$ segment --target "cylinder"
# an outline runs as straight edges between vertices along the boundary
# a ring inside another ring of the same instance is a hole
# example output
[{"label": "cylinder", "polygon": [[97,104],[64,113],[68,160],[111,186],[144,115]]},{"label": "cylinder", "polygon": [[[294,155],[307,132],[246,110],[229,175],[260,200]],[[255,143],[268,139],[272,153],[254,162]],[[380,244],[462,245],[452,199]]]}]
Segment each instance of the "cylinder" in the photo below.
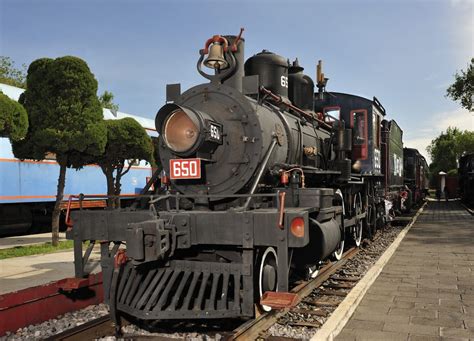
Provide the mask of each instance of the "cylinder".
[{"label": "cylinder", "polygon": [[334,218],[325,222],[318,222],[317,220],[310,218],[310,242],[303,249],[295,249],[297,261],[303,264],[314,264],[328,257],[337,247],[341,239],[341,231],[338,223]]},{"label": "cylinder", "polygon": [[258,75],[259,77],[259,85],[262,86],[276,94],[284,97],[288,97],[288,61],[283,57],[266,50],[263,51],[249,58],[245,63],[245,76]]},{"label": "cylinder", "polygon": [[[233,53],[236,60],[236,67],[235,71],[231,77],[222,82],[229,87],[230,86],[236,89],[240,92],[242,92],[242,79],[244,76],[244,54],[245,40],[241,37],[237,45],[237,51]],[[228,41],[230,49],[233,44],[237,37],[233,35],[224,36]]]},{"label": "cylinder", "polygon": [[311,78],[303,73],[304,68],[299,65],[297,58],[289,68],[288,81],[288,93],[290,101],[296,106],[301,109],[306,110],[313,111],[313,105],[314,83]]}]

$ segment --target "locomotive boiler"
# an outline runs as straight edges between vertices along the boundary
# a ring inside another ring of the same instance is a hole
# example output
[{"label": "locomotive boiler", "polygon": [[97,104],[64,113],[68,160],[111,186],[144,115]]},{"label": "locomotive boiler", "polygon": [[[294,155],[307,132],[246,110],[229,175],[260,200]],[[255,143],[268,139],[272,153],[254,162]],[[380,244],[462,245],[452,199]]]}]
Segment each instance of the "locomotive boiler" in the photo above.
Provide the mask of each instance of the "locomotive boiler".
[{"label": "locomotive boiler", "polygon": [[[290,64],[287,59],[265,50],[244,61],[244,39],[239,36],[214,36],[205,42],[197,63],[198,72],[209,81],[182,92],[179,84],[167,85],[167,102],[156,114],[156,129],[160,133],[158,147],[162,170],[156,172],[154,179],[161,178],[161,189],[147,198],[147,206],[124,210],[82,211],[73,214],[74,227],[67,235],[75,240],[76,277],[83,276],[82,240],[101,240],[101,249],[105,297],[114,316],[124,313],[145,320],[246,317],[254,316],[254,305],[266,291],[289,291],[289,275],[315,276],[322,260],[328,257],[340,258],[347,243],[360,244],[366,220],[367,195],[362,177],[352,172],[352,161],[347,157],[352,148],[352,129],[346,128],[343,120],[329,121],[313,108],[314,82],[303,71],[297,60]],[[323,89],[327,80],[320,71],[316,82]]]}]

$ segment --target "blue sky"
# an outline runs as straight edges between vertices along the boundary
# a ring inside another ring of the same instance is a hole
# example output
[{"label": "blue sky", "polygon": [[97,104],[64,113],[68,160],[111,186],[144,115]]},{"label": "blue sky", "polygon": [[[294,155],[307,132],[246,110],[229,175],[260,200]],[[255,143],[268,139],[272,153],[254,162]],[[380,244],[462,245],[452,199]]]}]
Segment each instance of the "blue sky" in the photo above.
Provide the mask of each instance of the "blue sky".
[{"label": "blue sky", "polygon": [[266,48],[290,59],[298,58],[308,74],[314,77],[316,61],[323,58],[326,75],[330,78],[327,90],[347,92],[369,97],[377,96],[389,113],[403,128],[407,145],[417,147],[426,155],[425,146],[448,125],[474,130],[474,115],[461,109],[459,105],[444,97],[446,87],[451,83],[456,70],[465,69],[473,54],[474,0],[410,1],[406,0],[312,1],[166,1],[136,0],[132,1],[0,0],[0,54],[11,57],[17,64],[28,63],[38,58],[74,55],[86,60],[99,82],[99,91],[108,90],[113,92],[121,111],[152,118],[165,101],[165,84],[180,82],[183,89],[205,81],[194,71],[199,49],[212,34],[237,34],[241,26],[245,27],[246,58]]}]

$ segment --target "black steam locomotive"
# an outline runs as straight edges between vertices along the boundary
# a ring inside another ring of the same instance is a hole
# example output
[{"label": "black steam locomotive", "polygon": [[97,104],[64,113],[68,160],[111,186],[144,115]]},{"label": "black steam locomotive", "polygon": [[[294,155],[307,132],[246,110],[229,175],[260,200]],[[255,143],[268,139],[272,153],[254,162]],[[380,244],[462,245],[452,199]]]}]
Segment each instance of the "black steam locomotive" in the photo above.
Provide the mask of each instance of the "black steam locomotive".
[{"label": "black steam locomotive", "polygon": [[[82,252],[82,240],[100,240],[105,298],[115,316],[124,313],[145,320],[250,317],[254,315],[254,304],[267,291],[288,291],[290,274],[315,277],[321,262],[329,257],[340,259],[347,244],[359,245],[364,234],[370,237],[387,218],[388,214],[403,207],[403,154],[402,131],[394,121],[384,120],[385,110],[377,99],[370,100],[352,95],[324,92],[327,80],[318,65],[317,86],[319,91],[315,93],[313,81],[296,61],[290,65],[287,59],[265,50],[244,61],[244,40],[239,36],[214,36],[206,42],[197,64],[198,72],[210,81],[191,88],[181,94],[180,84],[167,85],[167,103],[156,114],[156,128],[160,134],[158,146],[162,169],[153,177],[162,181],[143,208],[138,204],[127,210],[81,211],[73,213],[74,226],[67,236],[75,240],[76,277],[84,276],[84,263],[90,251]],[[212,75],[203,71],[203,65],[213,70]],[[126,251],[120,248],[121,243],[126,245]]]},{"label": "black steam locomotive", "polygon": [[407,206],[410,208],[413,205],[420,204],[428,194],[429,183],[428,174],[429,170],[427,162],[423,155],[421,155],[417,149],[409,148],[404,148],[404,182],[409,191],[408,202]]},{"label": "black steam locomotive", "polygon": [[470,153],[462,156],[459,160],[459,167],[458,169],[460,194],[462,202],[470,207],[474,207],[474,153]]}]

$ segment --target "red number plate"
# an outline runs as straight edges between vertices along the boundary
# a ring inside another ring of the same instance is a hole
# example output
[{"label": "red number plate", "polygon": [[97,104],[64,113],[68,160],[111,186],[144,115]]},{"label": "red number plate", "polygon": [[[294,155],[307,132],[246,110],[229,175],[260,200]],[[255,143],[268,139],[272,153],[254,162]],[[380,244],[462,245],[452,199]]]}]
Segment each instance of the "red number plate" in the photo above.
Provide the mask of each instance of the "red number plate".
[{"label": "red number plate", "polygon": [[197,158],[192,159],[170,159],[170,179],[201,179],[201,159]]}]

